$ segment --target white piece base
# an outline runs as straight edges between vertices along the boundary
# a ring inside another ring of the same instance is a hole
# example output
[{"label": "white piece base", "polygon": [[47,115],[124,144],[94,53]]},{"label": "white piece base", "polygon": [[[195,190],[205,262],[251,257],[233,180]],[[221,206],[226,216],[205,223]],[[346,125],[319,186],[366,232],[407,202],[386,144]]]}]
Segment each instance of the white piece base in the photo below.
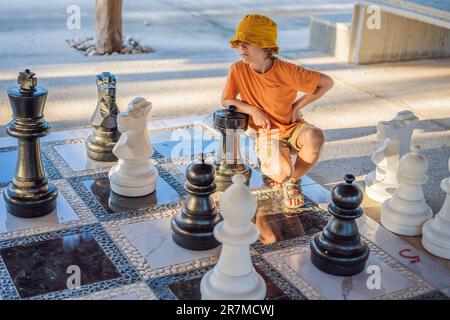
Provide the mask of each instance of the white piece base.
[{"label": "white piece base", "polygon": [[392,184],[386,183],[382,181],[381,182],[375,181],[376,172],[372,171],[366,175],[365,182],[365,193],[368,197],[377,202],[382,203],[388,199],[392,198],[393,195],[398,186],[397,184]]},{"label": "white piece base", "polygon": [[[399,235],[412,236],[422,235],[422,227],[425,222],[433,216],[431,208],[427,205],[423,204],[422,212],[404,213],[409,211],[405,208],[405,212],[400,212],[394,209],[391,205],[391,201],[395,199],[390,199],[382,203],[381,210],[380,218],[381,224],[388,230]],[[414,207],[414,203],[410,206]]]},{"label": "white piece base", "polygon": [[[201,281],[200,289],[202,300],[262,300],[265,298],[267,289],[265,282],[261,276],[255,271],[243,277],[235,277],[226,275],[222,273],[216,268],[214,268],[204,275]],[[218,285],[219,283],[223,285]]]},{"label": "white piece base", "polygon": [[436,217],[427,221],[423,226],[422,233],[423,233],[422,240],[422,244],[425,249],[432,254],[439,257],[446,259],[450,259],[450,229],[445,229],[445,226],[437,226],[436,224],[442,221],[435,220],[437,219]]},{"label": "white piece base", "polygon": [[128,197],[139,197],[147,195],[153,193],[156,189],[156,184],[158,175],[158,171],[154,166],[150,166],[147,172],[144,174],[123,177],[125,175],[121,175],[115,165],[110,171],[109,177],[110,181],[110,189],[114,192],[120,195]]}]

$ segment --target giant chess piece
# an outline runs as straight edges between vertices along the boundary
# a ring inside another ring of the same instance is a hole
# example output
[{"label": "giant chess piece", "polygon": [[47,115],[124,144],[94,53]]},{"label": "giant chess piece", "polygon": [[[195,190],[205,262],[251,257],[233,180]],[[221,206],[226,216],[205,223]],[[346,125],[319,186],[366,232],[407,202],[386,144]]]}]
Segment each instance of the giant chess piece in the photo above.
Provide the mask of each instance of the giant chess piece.
[{"label": "giant chess piece", "polygon": [[247,178],[246,182],[248,185],[251,174],[251,170],[250,166],[246,165],[242,157],[240,149],[240,134],[247,130],[249,117],[245,114],[236,111],[236,106],[231,105],[226,109],[222,108],[214,112],[213,116],[214,126],[220,133],[219,145],[216,151],[215,163],[216,167],[216,172],[215,181],[217,185],[217,189],[221,191],[225,190],[231,183],[231,178],[236,174],[242,174]]},{"label": "giant chess piece", "polygon": [[109,172],[110,186],[112,191],[120,195],[130,197],[138,197],[147,195],[155,191],[158,174],[157,170],[150,159],[154,152],[153,148],[150,141],[147,126],[147,118],[152,106],[150,102],[140,97],[136,97],[129,102],[125,112],[120,113],[118,117],[118,127],[122,135],[113,150],[114,155],[119,159],[118,164],[112,167]]},{"label": "giant chess piece", "polygon": [[104,72],[97,76],[98,101],[96,109],[91,118],[91,123],[94,129],[93,133],[86,141],[86,148],[88,157],[96,161],[109,162],[118,161],[112,151],[120,136],[117,126],[117,120],[118,108],[116,102],[116,77],[108,72]]},{"label": "giant chess piece", "polygon": [[432,217],[432,211],[425,201],[422,186],[427,180],[426,172],[428,168],[428,164],[427,160],[420,152],[420,147],[414,144],[411,148],[411,152],[403,156],[400,161],[400,166],[397,175],[400,183],[392,198],[385,201],[381,207],[381,224],[390,231],[402,235],[411,236],[420,235],[422,231],[422,227],[426,220]]},{"label": "giant chess piece", "polygon": [[232,177],[233,184],[226,189],[221,200],[221,207],[224,220],[217,225],[214,230],[215,237],[223,244],[219,259],[215,267],[202,277],[200,288],[202,300],[260,300],[265,298],[266,294],[266,285],[263,279],[255,270],[252,264],[250,252],[250,244],[254,243],[259,237],[259,232],[251,220],[255,214],[257,207],[257,202],[255,197],[245,184],[246,179],[242,174],[238,174]]},{"label": "giant chess piece", "polygon": [[[450,259],[450,177],[441,180],[441,189],[447,194],[443,205],[440,211],[435,216],[435,217],[425,222],[422,229],[422,244],[425,249],[431,253],[442,258]],[[447,165],[450,171],[450,158]]]},{"label": "giant chess piece", "polygon": [[351,276],[360,273],[365,269],[365,265],[369,255],[369,250],[366,244],[362,240],[356,224],[356,219],[362,216],[363,211],[360,205],[363,199],[362,190],[354,183],[355,178],[351,173],[344,176],[345,182],[334,187],[331,193],[332,200],[328,207],[328,212],[333,216],[323,231],[315,235],[310,243],[311,255],[311,261],[317,268],[327,273],[340,276]]},{"label": "giant chess piece", "polygon": [[391,198],[399,184],[396,174],[399,166],[400,158],[409,151],[411,138],[414,130],[419,120],[411,111],[406,110],[398,112],[392,120],[379,122],[377,126],[377,131],[378,139],[385,139],[384,141],[372,156],[372,160],[376,166],[376,170],[367,174],[365,181],[366,186],[365,189],[366,194],[373,200],[381,203],[387,199]]},{"label": "giant chess piece", "polygon": [[35,74],[26,69],[25,72],[20,72],[18,79],[19,87],[12,88],[8,90],[8,95],[13,113],[13,120],[7,125],[6,129],[8,134],[13,137],[18,138],[18,147],[16,171],[15,177],[4,192],[4,197],[6,204],[7,211],[12,215],[25,218],[33,218],[49,214],[55,210],[57,197],[57,190],[55,186],[47,181],[42,164],[39,138],[49,134],[50,127],[43,117],[44,106],[46,101],[48,90],[42,87],[37,86],[37,80]]},{"label": "giant chess piece", "polygon": [[201,163],[193,163],[186,169],[186,178],[185,189],[189,194],[181,211],[172,218],[171,227],[173,231],[173,239],[175,243],[184,248],[192,250],[206,250],[214,248],[220,245],[214,236],[213,232],[214,228],[223,218],[217,213],[214,202],[211,196],[216,189],[214,178],[215,171],[213,166],[204,162],[203,157]]}]

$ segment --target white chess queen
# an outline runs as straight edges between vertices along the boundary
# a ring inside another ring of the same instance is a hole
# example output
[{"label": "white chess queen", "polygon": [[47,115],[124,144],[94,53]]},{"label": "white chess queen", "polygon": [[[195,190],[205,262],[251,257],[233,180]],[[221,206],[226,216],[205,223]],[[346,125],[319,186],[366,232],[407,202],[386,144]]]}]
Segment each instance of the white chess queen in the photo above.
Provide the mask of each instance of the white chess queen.
[{"label": "white chess queen", "polygon": [[147,126],[147,117],[153,105],[142,97],[136,97],[128,103],[126,111],[119,113],[117,119],[118,129],[122,134],[119,140],[113,150],[114,155],[119,159],[118,164],[111,168],[109,172],[110,186],[112,191],[123,196],[136,197],[147,195],[155,191],[158,174],[157,170],[152,163],[150,159],[154,152],[149,138]]}]

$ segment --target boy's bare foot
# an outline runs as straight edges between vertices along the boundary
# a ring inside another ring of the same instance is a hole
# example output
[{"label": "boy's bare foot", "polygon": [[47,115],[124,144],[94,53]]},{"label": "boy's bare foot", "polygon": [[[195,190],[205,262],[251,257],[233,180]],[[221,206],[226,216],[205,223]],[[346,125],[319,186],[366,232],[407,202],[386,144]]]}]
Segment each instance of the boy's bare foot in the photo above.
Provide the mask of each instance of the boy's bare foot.
[{"label": "boy's bare foot", "polygon": [[301,179],[296,180],[292,180],[290,179],[284,183],[283,184],[283,192],[284,206],[289,209],[298,209],[303,207],[304,205],[304,200],[301,188]]}]

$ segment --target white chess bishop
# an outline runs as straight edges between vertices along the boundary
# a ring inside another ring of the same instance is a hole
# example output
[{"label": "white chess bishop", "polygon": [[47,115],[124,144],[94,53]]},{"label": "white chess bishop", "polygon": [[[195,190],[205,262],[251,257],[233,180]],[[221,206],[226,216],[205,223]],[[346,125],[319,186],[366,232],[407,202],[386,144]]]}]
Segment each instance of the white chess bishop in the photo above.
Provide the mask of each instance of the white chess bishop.
[{"label": "white chess bishop", "polygon": [[385,139],[378,149],[372,154],[372,159],[377,169],[367,174],[365,181],[365,193],[373,200],[381,203],[387,199],[391,198],[398,186],[399,182],[396,175],[399,165],[400,158],[409,151],[412,134],[418,122],[418,119],[411,111],[406,110],[398,112],[392,120],[379,122],[377,126],[377,135],[380,140]]},{"label": "white chess bishop", "polygon": [[[422,244],[425,249],[431,253],[442,258],[450,259],[450,177],[441,180],[441,189],[447,194],[443,205],[439,212],[435,216],[435,217],[427,221],[424,225],[422,231]],[[450,171],[450,158],[448,164]]]},{"label": "white chess bishop", "polygon": [[241,174],[237,174],[232,177],[232,185],[227,188],[223,194],[221,202],[222,213],[224,220],[215,226],[214,233],[215,238],[223,244],[219,260],[215,267],[211,270],[202,278],[200,287],[202,300],[261,300],[265,298],[266,292],[266,285],[263,279],[255,270],[252,264],[250,252],[250,244],[255,242],[259,236],[259,232],[251,220],[255,214],[257,207],[257,202],[255,197],[245,184],[246,178]]},{"label": "white chess bishop", "polygon": [[397,176],[399,180],[399,186],[391,199],[384,201],[381,207],[381,224],[390,231],[400,235],[413,236],[421,234],[423,225],[433,214],[431,209],[425,202],[422,185],[426,183],[428,179],[426,173],[428,166],[427,160],[420,152],[420,147],[416,145],[412,145],[410,154],[409,152],[401,158]]},{"label": "white chess bishop", "polygon": [[150,194],[155,191],[158,174],[157,170],[150,160],[154,152],[149,138],[147,126],[147,117],[153,105],[142,97],[136,97],[128,103],[126,111],[119,113],[117,119],[118,129],[122,134],[119,140],[113,150],[114,155],[119,159],[117,164],[109,170],[110,187],[112,191],[120,195],[130,197],[138,197]]}]

